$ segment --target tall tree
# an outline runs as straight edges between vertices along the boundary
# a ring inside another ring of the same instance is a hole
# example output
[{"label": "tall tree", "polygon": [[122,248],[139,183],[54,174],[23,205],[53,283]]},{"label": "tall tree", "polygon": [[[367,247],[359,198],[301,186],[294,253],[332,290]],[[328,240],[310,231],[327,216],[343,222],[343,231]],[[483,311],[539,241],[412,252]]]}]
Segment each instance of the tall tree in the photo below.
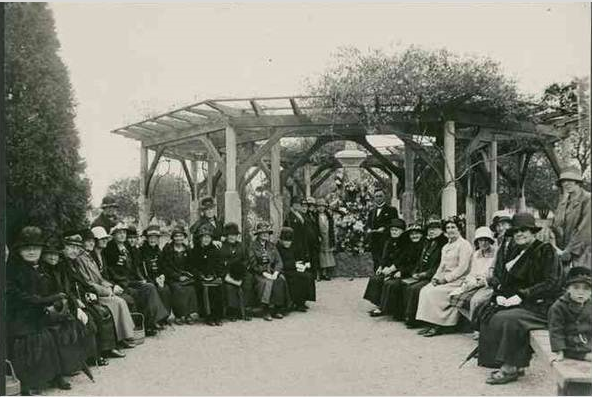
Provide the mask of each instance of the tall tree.
[{"label": "tall tree", "polygon": [[10,239],[19,228],[27,224],[35,224],[58,231],[83,226],[86,222],[86,211],[88,207],[90,182],[84,177],[85,165],[78,152],[80,141],[74,124],[75,108],[68,70],[58,55],[60,45],[56,34],[52,12],[46,3],[6,3],[5,45],[7,149],[7,234]]}]

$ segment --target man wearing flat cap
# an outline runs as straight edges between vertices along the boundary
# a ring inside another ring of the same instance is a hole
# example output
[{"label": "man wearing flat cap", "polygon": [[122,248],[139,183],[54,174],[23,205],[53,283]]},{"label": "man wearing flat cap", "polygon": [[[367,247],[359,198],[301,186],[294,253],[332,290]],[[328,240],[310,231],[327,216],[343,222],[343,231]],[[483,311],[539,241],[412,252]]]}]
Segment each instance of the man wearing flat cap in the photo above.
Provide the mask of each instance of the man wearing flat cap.
[{"label": "man wearing flat cap", "polygon": [[218,219],[216,211],[216,206],[215,199],[209,195],[200,200],[200,217],[190,228],[190,232],[193,236],[194,245],[198,242],[197,233],[204,225],[212,229],[212,243],[219,249],[222,243],[221,242],[223,234],[223,220]]},{"label": "man wearing flat cap", "polygon": [[591,249],[592,245],[591,226],[591,194],[582,188],[583,180],[579,167],[571,165],[563,169],[557,182],[560,186],[563,194],[559,202],[553,218],[552,229],[555,234],[559,258],[565,265],[570,263],[574,266],[582,266],[590,268],[592,257]]},{"label": "man wearing flat cap", "polygon": [[106,231],[110,231],[118,222],[117,212],[118,205],[114,197],[110,196],[106,196],[102,199],[101,208],[101,214],[96,218],[95,218],[91,224],[91,228],[99,226],[103,227]]}]

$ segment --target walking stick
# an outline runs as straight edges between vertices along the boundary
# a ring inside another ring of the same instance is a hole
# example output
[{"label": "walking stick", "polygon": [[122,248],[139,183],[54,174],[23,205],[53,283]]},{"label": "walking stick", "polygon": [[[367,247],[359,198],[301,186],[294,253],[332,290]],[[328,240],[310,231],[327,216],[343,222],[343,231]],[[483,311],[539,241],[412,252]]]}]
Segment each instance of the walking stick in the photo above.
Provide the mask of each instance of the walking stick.
[{"label": "walking stick", "polygon": [[91,370],[85,362],[81,363],[83,364],[82,370],[87,377],[94,383],[95,383],[94,377]]}]

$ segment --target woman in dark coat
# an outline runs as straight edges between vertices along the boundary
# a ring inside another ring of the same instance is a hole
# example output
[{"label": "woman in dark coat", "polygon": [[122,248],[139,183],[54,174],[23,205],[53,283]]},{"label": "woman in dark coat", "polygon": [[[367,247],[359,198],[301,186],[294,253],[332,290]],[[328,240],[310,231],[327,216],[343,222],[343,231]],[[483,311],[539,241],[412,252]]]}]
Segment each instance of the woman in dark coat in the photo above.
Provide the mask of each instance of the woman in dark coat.
[{"label": "woman in dark coat", "polygon": [[[40,270],[39,262],[44,243],[40,228],[27,226],[21,232],[12,248],[7,267],[7,286],[6,290],[7,308],[6,320],[8,336],[7,341],[8,355],[21,382],[23,394],[27,395],[38,394],[37,389],[43,388],[51,381],[60,388],[67,390],[72,387],[63,376],[81,368],[85,357],[65,357],[66,349],[62,350],[65,346],[78,342],[78,332],[82,330],[73,322],[82,321],[70,316],[64,309],[68,309],[66,293],[52,291],[49,277]],[[69,323],[66,331],[52,331],[51,326],[56,325],[59,319]]]},{"label": "woman in dark coat", "polygon": [[212,234],[214,229],[208,225],[203,225],[197,231],[195,235],[198,240],[191,251],[190,260],[193,272],[196,276],[196,284],[201,301],[203,313],[206,319],[206,323],[211,326],[221,326],[224,312],[224,298],[223,279],[226,273],[226,270],[220,257],[219,250],[213,243]]},{"label": "woman in dark coat", "polygon": [[[170,316],[172,305],[171,301],[172,299],[170,287],[165,284],[165,275],[159,265],[159,259],[161,254],[161,250],[159,246],[159,242],[161,234],[160,227],[156,225],[150,225],[143,233],[145,240],[139,248],[139,271],[141,276],[156,286],[157,290],[162,302],[166,309],[169,316]],[[163,320],[162,323],[167,323],[167,320]]]},{"label": "woman in dark coat", "polygon": [[287,284],[285,277],[281,274],[283,266],[281,259],[275,245],[269,241],[272,230],[270,225],[266,222],[261,222],[257,225],[254,233],[256,237],[249,249],[249,268],[254,277],[255,283],[256,297],[263,309],[263,319],[271,322],[273,318],[282,319],[283,317],[282,311],[291,306],[291,300]]},{"label": "woman in dark coat", "polygon": [[391,221],[389,226],[390,232],[390,236],[383,247],[382,262],[378,267],[375,275],[369,278],[367,286],[363,297],[378,307],[371,311],[370,314],[373,317],[384,315],[381,309],[380,310],[382,293],[385,278],[396,272],[396,268],[394,264],[394,260],[397,256],[400,248],[399,241],[400,237],[405,230],[406,225],[403,220],[396,218]]},{"label": "woman in dark coat", "polygon": [[[196,294],[194,274],[191,273],[191,268],[189,260],[190,249],[185,243],[187,234],[182,227],[176,227],[171,234],[171,241],[164,245],[158,261],[158,272],[153,274],[162,272],[165,284],[170,288],[172,310],[175,316],[175,323],[179,325],[184,324],[194,324],[198,317],[197,296]],[[160,273],[157,277],[161,277]]]},{"label": "woman in dark coat", "polygon": [[417,267],[411,278],[416,281],[408,284],[404,290],[405,314],[406,324],[408,328],[414,328],[418,327],[422,324],[416,320],[416,314],[419,301],[420,292],[423,287],[428,284],[436,272],[440,263],[442,247],[448,242],[448,238],[443,234],[443,229],[442,222],[438,219],[430,218],[427,223],[427,238],[424,242]]},{"label": "woman in dark coat", "polygon": [[490,384],[505,384],[519,379],[519,369],[529,366],[532,350],[529,344],[529,331],[547,328],[547,313],[549,308],[561,292],[562,272],[555,249],[549,244],[537,240],[535,235],[539,230],[532,215],[525,213],[517,213],[512,220],[512,233],[517,249],[501,269],[500,284],[496,286],[490,305],[481,314],[481,321],[478,362],[480,366],[499,369],[492,372],[486,382]]},{"label": "woman in dark coat", "polygon": [[243,243],[239,241],[240,232],[237,223],[227,223],[223,229],[223,234],[226,238],[221,247],[220,252],[220,258],[227,273],[224,280],[226,303],[228,315],[231,321],[236,321],[239,317],[246,321],[251,321],[251,307],[253,303],[253,279],[252,275],[248,270],[248,258],[247,251]]},{"label": "woman in dark coat", "polygon": [[420,224],[411,224],[399,239],[398,249],[394,250],[387,250],[383,256],[383,265],[394,264],[396,269],[395,272],[390,274],[384,282],[381,298],[380,309],[384,314],[393,315],[394,319],[400,321],[404,320],[405,309],[404,290],[407,284],[405,280],[409,279],[415,271],[420,257],[423,246],[423,230]]},{"label": "woman in dark coat", "polygon": [[310,269],[301,261],[297,261],[295,253],[292,244],[294,237],[294,230],[289,227],[283,227],[281,231],[277,245],[277,249],[280,255],[283,266],[282,274],[285,276],[293,303],[296,310],[303,312],[307,311],[306,301],[316,301],[316,296],[315,281]]},{"label": "woman in dark coat", "polygon": [[146,336],[152,336],[156,335],[158,330],[162,329],[161,322],[167,319],[168,313],[159,296],[158,291],[154,285],[143,278],[139,269],[139,250],[134,257],[132,251],[138,248],[132,247],[126,242],[126,229],[122,227],[116,226],[112,229],[113,235],[113,239],[107,245],[105,251],[105,255],[107,262],[107,266],[114,279],[112,281],[124,289],[124,292],[132,296],[135,303],[138,309],[144,316],[145,329]]},{"label": "woman in dark coat", "polygon": [[106,365],[106,360],[101,357],[97,348],[97,328],[92,316],[84,310],[84,306],[78,295],[70,272],[66,267],[65,261],[61,260],[60,255],[60,244],[58,239],[48,239],[42,253],[40,264],[40,273],[48,279],[49,289],[53,294],[61,292],[67,294],[64,310],[70,313],[78,313],[79,308],[83,312],[87,319],[86,325],[80,322],[61,321],[53,328],[58,331],[63,330],[75,333],[79,337],[79,342],[70,344],[62,347],[66,352],[63,356],[70,360],[74,360],[74,364],[68,365],[70,367],[75,367],[81,361],[87,361],[96,363],[102,365]]}]

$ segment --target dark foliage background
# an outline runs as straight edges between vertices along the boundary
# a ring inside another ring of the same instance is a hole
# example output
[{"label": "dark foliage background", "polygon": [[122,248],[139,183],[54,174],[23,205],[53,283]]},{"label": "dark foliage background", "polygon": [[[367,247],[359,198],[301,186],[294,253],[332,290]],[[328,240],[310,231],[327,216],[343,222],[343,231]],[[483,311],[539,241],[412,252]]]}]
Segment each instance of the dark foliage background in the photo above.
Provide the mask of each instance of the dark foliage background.
[{"label": "dark foliage background", "polygon": [[45,3],[6,3],[5,16],[6,130],[7,162],[7,235],[10,242],[23,225],[32,224],[58,231],[85,226],[86,221],[86,211],[88,207],[90,184],[84,175],[85,165],[78,153],[80,142],[74,123],[75,107],[68,70],[58,55],[60,45],[56,35],[52,12]]}]

